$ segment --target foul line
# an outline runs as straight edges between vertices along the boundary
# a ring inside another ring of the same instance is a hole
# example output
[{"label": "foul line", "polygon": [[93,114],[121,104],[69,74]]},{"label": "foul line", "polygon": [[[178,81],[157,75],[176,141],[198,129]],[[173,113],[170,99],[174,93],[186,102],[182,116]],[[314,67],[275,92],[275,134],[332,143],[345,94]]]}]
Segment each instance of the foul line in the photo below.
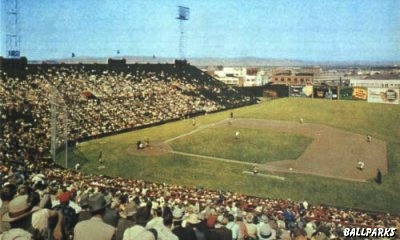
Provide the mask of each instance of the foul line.
[{"label": "foul line", "polygon": [[256,173],[256,174],[253,172],[247,171],[243,171],[244,174],[248,174],[256,176],[260,176],[270,178],[272,178],[284,181],[285,179],[286,178],[274,175],[260,173]]},{"label": "foul line", "polygon": [[245,162],[237,160],[228,159],[216,157],[207,156],[203,155],[195,154],[190,153],[182,152],[172,150],[169,152],[175,154],[180,155],[194,157],[202,158],[207,159],[216,160],[231,163],[235,163],[245,165],[253,165],[253,163]]},{"label": "foul line", "polygon": [[224,119],[217,122],[209,124],[203,125],[202,125],[197,128],[196,129],[184,134],[176,136],[176,137],[165,140],[164,143],[168,143],[180,138],[191,135],[202,130],[211,126],[219,125],[220,124],[227,120],[228,119]]},{"label": "foul line", "polygon": [[[294,170],[289,170],[281,168],[273,167],[261,164],[258,164],[260,170],[263,170],[275,172],[300,174],[317,176],[321,177],[330,178],[349,181],[365,183],[367,180],[349,178],[330,175],[316,173],[293,169]],[[186,156],[201,158],[205,159],[214,160],[230,163],[235,163],[245,165],[249,165],[253,166],[253,163],[245,162],[237,160],[228,159],[208,156],[196,154],[181,152],[172,150],[170,153]],[[278,179],[281,177],[272,175],[264,174],[268,177],[270,176]]]}]

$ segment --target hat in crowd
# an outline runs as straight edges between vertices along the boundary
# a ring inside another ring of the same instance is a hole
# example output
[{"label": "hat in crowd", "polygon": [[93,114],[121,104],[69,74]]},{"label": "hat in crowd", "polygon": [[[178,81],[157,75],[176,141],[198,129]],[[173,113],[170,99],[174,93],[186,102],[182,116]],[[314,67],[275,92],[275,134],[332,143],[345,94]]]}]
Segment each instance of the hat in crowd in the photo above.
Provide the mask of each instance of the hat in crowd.
[{"label": "hat in crowd", "polygon": [[34,175],[31,181],[35,184],[33,185],[39,184],[37,183],[45,184],[45,182],[46,176],[40,173],[41,174],[38,174]]},{"label": "hat in crowd", "polygon": [[94,212],[105,208],[108,204],[108,203],[105,198],[105,196],[101,193],[97,192],[89,197],[88,201],[88,205],[91,212]]},{"label": "hat in crowd", "polygon": [[125,232],[124,237],[127,236],[128,239],[132,239],[149,240],[155,240],[154,234],[149,231],[137,226],[134,226],[130,228]]},{"label": "hat in crowd", "polygon": [[12,222],[27,216],[36,211],[39,210],[39,207],[35,207],[31,208],[28,202],[28,195],[20,195],[22,196],[18,196],[11,200],[8,207],[8,211],[2,216],[2,221],[7,222]]},{"label": "hat in crowd", "polygon": [[58,198],[61,204],[62,203],[66,203],[70,200],[71,196],[71,193],[69,192],[61,192],[63,193],[59,194]]},{"label": "hat in crowd", "polygon": [[315,239],[318,240],[329,240],[329,239],[325,233],[323,232],[318,232],[318,233]]},{"label": "hat in crowd", "polygon": [[125,207],[124,211],[119,214],[124,218],[130,217],[136,214],[137,212],[137,207],[136,203],[132,202],[128,203]]},{"label": "hat in crowd", "polygon": [[111,194],[110,193],[106,195],[103,195],[107,205],[111,205],[112,201],[112,199],[113,199]]},{"label": "hat in crowd", "polygon": [[222,225],[226,225],[228,223],[228,219],[222,215],[219,215],[217,218],[217,223]]},{"label": "hat in crowd", "polygon": [[154,201],[152,203],[152,210],[156,210],[160,207],[159,206],[158,202]]},{"label": "hat in crowd", "polygon": [[88,203],[89,195],[86,193],[85,193],[81,195],[80,198],[80,202],[79,202],[81,207],[85,208],[89,206]]},{"label": "hat in crowd", "polygon": [[184,215],[184,211],[180,208],[179,207],[175,207],[172,213],[173,217],[174,222],[175,221],[179,221],[182,220],[182,219]]},{"label": "hat in crowd", "polygon": [[0,239],[5,240],[29,240],[33,239],[31,234],[28,232],[20,228],[13,228],[8,231],[4,232],[1,236],[3,237]]},{"label": "hat in crowd", "polygon": [[193,213],[191,214],[190,214],[188,218],[186,220],[187,223],[192,224],[196,224],[200,223],[200,221],[198,215],[194,213]]},{"label": "hat in crowd", "polygon": [[269,220],[267,216],[266,215],[262,215],[260,220],[261,222],[268,223]]},{"label": "hat in crowd", "polygon": [[272,235],[272,231],[271,227],[267,224],[263,224],[260,228],[260,240],[266,240],[271,239]]},{"label": "hat in crowd", "polygon": [[246,215],[246,222],[249,223],[253,223],[253,214],[250,213]]}]

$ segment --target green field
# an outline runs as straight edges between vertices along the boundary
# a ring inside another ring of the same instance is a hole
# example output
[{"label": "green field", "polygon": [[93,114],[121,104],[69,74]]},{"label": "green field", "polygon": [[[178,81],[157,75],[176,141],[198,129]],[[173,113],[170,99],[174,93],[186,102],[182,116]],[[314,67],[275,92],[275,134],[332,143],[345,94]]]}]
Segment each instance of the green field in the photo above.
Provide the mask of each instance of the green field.
[{"label": "green field", "polygon": [[[290,159],[297,159],[303,152],[311,142],[313,138],[293,134],[255,129],[250,129],[236,128],[232,126],[230,127],[208,128],[194,134],[173,141],[171,145],[173,150],[209,156],[237,160],[247,162],[251,162],[264,163],[274,161]],[[237,140],[234,135],[237,130],[240,134]],[[221,152],[221,147],[227,150]]]},{"label": "green field", "polygon": [[[143,179],[149,181],[172,183],[191,187],[200,186],[212,189],[238,192],[255,196],[274,198],[289,198],[295,200],[306,200],[311,203],[385,211],[396,213],[400,213],[400,165],[400,129],[397,125],[400,119],[400,106],[396,105],[375,104],[355,101],[334,101],[310,99],[295,99],[287,98],[267,102],[234,110],[234,116],[238,118],[251,118],[296,121],[301,117],[307,122],[324,124],[364,135],[368,134],[387,142],[387,146],[389,165],[389,173],[383,177],[383,185],[378,185],[372,180],[366,183],[359,183],[298,174],[278,174],[285,177],[285,181],[242,174],[242,170],[250,170],[241,164],[236,164],[170,154],[159,156],[143,156],[129,155],[128,150],[139,140],[143,140],[148,137],[153,142],[163,141],[194,130],[190,120],[184,120],[150,128],[91,141],[82,144],[79,151],[69,152],[68,166],[73,166],[77,162],[81,162],[83,172]],[[265,159],[265,151],[250,154],[245,152],[256,148],[251,146],[243,146],[243,150],[236,149],[236,145],[228,144],[227,138],[216,141],[214,150],[206,150],[210,145],[210,141],[200,141],[195,138],[200,138],[217,140],[217,136],[222,135],[215,129],[205,129],[185,139],[181,138],[172,142],[173,148],[177,150],[197,152],[201,154],[218,154],[218,156],[249,161],[256,159]],[[286,134],[290,139],[283,140],[285,136],[272,132],[253,132],[254,136],[265,134],[269,136],[267,141],[264,137],[253,143],[257,145],[267,144],[274,140],[287,142],[298,146],[298,150],[290,154],[296,155],[304,148],[296,138],[301,139],[305,137]],[[227,111],[196,118],[199,126],[226,119],[231,111]],[[288,152],[275,149],[267,160],[288,159]],[[102,149],[106,163],[106,169],[97,170],[97,156]],[[64,154],[60,154],[59,163],[64,165]],[[195,148],[186,142],[196,141]]]}]

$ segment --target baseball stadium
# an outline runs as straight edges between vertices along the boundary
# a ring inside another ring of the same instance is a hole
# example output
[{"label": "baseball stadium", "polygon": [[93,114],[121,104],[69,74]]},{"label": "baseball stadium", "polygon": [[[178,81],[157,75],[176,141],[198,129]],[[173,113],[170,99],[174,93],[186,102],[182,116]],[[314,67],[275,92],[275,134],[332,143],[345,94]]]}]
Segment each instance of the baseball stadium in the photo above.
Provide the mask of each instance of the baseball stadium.
[{"label": "baseball stadium", "polygon": [[[109,239],[135,239],[212,240],[225,239],[248,240],[279,239],[360,239],[346,236],[346,229],[370,229],[369,235],[376,229],[393,229],[392,240],[400,227],[400,129],[397,125],[400,119],[400,87],[359,87],[340,82],[332,85],[313,82],[290,84],[270,83],[249,89],[224,83],[214,74],[182,58],[167,62],[133,62],[124,57],[106,57],[107,61],[84,60],[72,54],[71,59],[37,61],[20,55],[19,49],[9,48],[7,57],[0,57],[0,170],[1,196],[0,239]],[[181,24],[189,19],[189,8],[179,6],[177,19]],[[184,39],[181,25],[179,46],[182,54]]]}]

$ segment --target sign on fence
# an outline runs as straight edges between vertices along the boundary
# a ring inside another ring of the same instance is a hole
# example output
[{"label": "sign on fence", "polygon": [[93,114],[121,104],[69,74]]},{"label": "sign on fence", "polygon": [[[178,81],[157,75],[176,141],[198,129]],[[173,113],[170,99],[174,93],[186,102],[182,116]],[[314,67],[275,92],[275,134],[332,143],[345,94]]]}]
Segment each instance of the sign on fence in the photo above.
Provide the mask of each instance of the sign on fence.
[{"label": "sign on fence", "polygon": [[297,85],[291,85],[293,86],[289,86],[289,96],[292,97],[312,97],[313,91],[313,86],[309,85],[305,86]]},{"label": "sign on fence", "polygon": [[368,102],[379,103],[398,104],[400,103],[399,100],[399,95],[400,91],[399,89],[381,88],[368,88]]}]

